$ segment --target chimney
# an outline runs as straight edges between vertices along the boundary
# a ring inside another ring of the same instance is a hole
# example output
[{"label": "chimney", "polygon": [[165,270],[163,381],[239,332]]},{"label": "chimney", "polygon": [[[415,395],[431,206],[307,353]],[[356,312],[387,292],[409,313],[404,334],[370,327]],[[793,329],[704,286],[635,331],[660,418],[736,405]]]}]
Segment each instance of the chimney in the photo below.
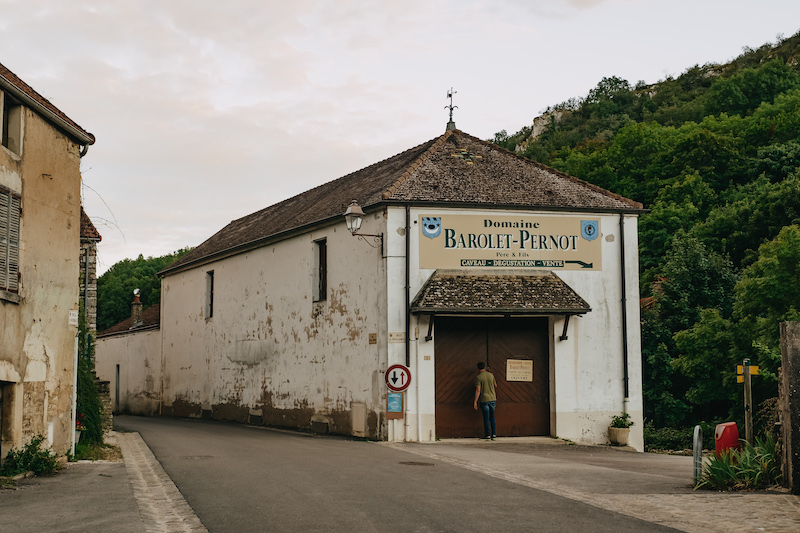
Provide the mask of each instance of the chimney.
[{"label": "chimney", "polygon": [[139,295],[140,291],[138,288],[133,291],[134,297],[131,307],[132,327],[136,326],[137,324],[141,323],[142,305]]}]

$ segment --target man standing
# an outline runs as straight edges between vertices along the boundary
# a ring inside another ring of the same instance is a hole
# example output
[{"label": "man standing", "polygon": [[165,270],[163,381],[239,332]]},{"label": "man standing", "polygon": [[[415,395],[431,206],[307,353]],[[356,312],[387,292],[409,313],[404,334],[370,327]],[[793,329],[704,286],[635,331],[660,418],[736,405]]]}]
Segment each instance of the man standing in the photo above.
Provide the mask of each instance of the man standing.
[{"label": "man standing", "polygon": [[484,424],[484,440],[494,440],[496,437],[496,423],[495,418],[496,396],[496,382],[492,373],[486,370],[486,364],[480,361],[477,365],[479,372],[475,379],[475,386],[474,409],[477,410],[479,403],[482,412]]}]

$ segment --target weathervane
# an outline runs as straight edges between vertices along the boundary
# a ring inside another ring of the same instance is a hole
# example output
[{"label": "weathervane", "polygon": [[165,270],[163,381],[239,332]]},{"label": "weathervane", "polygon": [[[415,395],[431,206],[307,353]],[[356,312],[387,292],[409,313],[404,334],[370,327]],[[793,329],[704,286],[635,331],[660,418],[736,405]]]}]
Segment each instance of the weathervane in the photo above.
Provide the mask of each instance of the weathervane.
[{"label": "weathervane", "polygon": [[459,107],[453,105],[453,95],[457,93],[457,91],[454,91],[452,87],[447,93],[447,96],[450,100],[450,106],[444,106],[445,109],[449,109],[449,121],[446,130],[455,130],[456,128],[455,124],[453,120],[453,110]]}]

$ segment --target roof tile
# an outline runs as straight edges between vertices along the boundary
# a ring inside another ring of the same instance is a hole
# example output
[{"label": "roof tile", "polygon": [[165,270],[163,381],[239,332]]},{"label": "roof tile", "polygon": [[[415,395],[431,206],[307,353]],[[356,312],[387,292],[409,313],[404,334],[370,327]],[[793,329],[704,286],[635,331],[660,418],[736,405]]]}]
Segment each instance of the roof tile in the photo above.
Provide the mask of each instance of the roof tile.
[{"label": "roof tile", "polygon": [[500,206],[526,208],[631,211],[643,210],[641,204],[519,156],[490,143],[452,129],[438,137],[402,153],[234,221],[164,270],[162,274],[166,275],[193,263],[234,253],[291,231],[340,217],[354,198],[364,209],[384,203],[436,203],[443,206],[454,205]]},{"label": "roof tile", "polygon": [[583,314],[592,310],[589,304],[553,272],[540,271],[523,274],[507,274],[483,271],[446,271],[437,270],[426,282],[412,302],[410,308],[412,313],[501,314],[547,315],[556,314]]}]

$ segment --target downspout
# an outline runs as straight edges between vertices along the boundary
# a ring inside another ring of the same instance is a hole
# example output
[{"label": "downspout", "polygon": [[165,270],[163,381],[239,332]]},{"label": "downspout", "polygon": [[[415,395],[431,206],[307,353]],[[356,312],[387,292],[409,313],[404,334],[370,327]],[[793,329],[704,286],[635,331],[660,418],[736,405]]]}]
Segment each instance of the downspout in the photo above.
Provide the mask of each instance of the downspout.
[{"label": "downspout", "polygon": [[70,449],[73,456],[75,455],[76,447],[75,432],[77,417],[77,396],[78,374],[78,361],[79,337],[76,333],[74,340],[74,355],[73,360],[74,364],[73,373],[72,408],[71,419],[71,427],[69,431]]},{"label": "downspout", "polygon": [[[410,250],[410,206],[406,204],[405,209],[405,300],[404,304],[405,320],[405,364],[406,368],[410,368],[410,315],[409,311],[410,285],[410,260],[409,256]],[[406,412],[404,418],[404,440],[409,440],[409,402],[406,402]],[[415,386],[418,392],[418,383]]]},{"label": "downspout", "polygon": [[627,406],[629,399],[629,383],[628,360],[627,302],[626,279],[625,249],[624,224],[624,213],[619,213],[620,244],[621,289],[622,321],[623,360],[624,380],[624,387],[623,410],[627,413]]},{"label": "downspout", "polygon": [[86,324],[85,345],[86,354],[89,355],[89,341],[90,329],[88,303],[88,294],[89,272],[89,249],[92,243],[88,242],[85,250],[84,281],[84,312]]},{"label": "downspout", "polygon": [[406,367],[410,367],[410,315],[409,311],[410,299],[410,260],[409,256],[410,252],[410,206],[406,204],[406,225],[405,229],[406,233],[405,246],[406,244],[405,257],[405,312],[406,324],[405,363]]}]

